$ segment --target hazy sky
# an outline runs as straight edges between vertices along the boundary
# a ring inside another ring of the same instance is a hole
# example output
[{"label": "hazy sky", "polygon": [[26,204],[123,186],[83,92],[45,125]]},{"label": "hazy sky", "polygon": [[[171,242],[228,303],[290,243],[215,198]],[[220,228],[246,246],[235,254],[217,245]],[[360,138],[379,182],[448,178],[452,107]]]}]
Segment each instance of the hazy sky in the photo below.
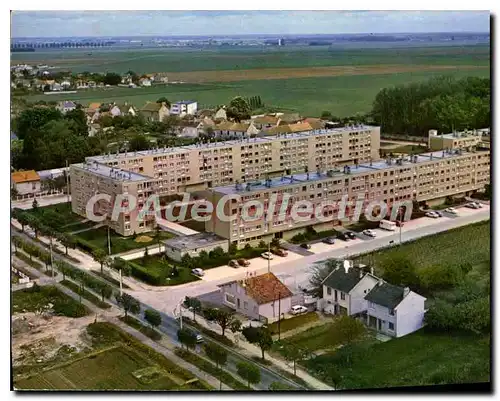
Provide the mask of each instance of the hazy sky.
[{"label": "hazy sky", "polygon": [[60,11],[21,11],[12,13],[12,37],[96,36],[177,35],[221,35],[244,34],[283,34],[384,33],[413,32],[489,32],[489,12],[475,11],[425,11],[420,12],[396,11],[134,11]]}]

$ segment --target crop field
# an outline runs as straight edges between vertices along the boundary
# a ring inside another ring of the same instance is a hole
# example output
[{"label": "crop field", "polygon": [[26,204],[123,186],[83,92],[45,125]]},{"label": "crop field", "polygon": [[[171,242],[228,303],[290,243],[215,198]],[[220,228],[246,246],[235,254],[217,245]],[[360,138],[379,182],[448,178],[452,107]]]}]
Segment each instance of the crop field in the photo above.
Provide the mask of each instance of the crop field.
[{"label": "crop field", "polygon": [[72,100],[86,105],[92,102],[125,102],[141,107],[148,101],[155,101],[164,95],[171,101],[182,100],[198,100],[199,108],[227,104],[234,96],[260,96],[266,105],[288,111],[296,111],[307,116],[319,116],[323,110],[327,110],[340,117],[371,111],[372,103],[377,93],[383,88],[413,82],[425,81],[430,78],[446,74],[459,78],[467,76],[489,77],[489,68],[463,69],[458,68],[453,70],[424,71],[399,73],[381,73],[370,75],[354,75],[284,79],[266,79],[219,83],[160,85],[147,88],[119,88],[83,91],[76,94],[60,95],[36,95],[27,97],[27,101],[49,101]]},{"label": "crop field", "polygon": [[122,73],[132,70],[139,74],[143,73],[242,70],[271,68],[275,69],[335,66],[391,65],[461,65],[490,66],[490,48],[487,44],[476,46],[438,46],[386,48],[349,48],[345,46],[335,47],[288,47],[279,48],[253,47],[206,49],[149,49],[115,50],[106,49],[78,50],[73,49],[40,51],[32,53],[11,53],[11,63],[44,63],[64,69],[70,69],[75,72],[101,72],[110,71]]}]

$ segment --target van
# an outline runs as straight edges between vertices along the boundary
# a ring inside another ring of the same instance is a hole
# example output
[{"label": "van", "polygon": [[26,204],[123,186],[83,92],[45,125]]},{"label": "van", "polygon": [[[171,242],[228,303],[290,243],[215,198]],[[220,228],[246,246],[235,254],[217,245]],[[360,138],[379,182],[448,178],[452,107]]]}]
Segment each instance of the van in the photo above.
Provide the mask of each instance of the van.
[{"label": "van", "polygon": [[388,220],[381,220],[379,226],[381,228],[385,230],[391,231],[395,231],[396,229],[396,223]]}]

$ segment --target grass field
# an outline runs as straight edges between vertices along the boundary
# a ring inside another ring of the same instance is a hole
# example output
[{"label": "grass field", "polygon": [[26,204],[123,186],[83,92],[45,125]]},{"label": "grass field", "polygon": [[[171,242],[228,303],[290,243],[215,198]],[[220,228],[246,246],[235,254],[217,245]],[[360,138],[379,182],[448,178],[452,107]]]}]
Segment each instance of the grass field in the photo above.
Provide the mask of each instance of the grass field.
[{"label": "grass field", "polygon": [[169,360],[109,323],[95,323],[88,326],[87,332],[98,345],[95,352],[80,357],[63,364],[55,366],[40,373],[15,381],[15,386],[21,389],[102,390],[205,390],[210,388],[207,384],[198,380],[191,383],[185,383],[195,378],[191,373],[181,368]]},{"label": "grass field", "polygon": [[[306,325],[319,320],[319,315],[315,312],[305,314],[290,318],[281,320],[280,324],[280,328],[281,333],[298,328],[301,326]],[[268,325],[268,329],[274,334],[278,333],[278,322],[271,323],[273,324]]]},{"label": "grass field", "polygon": [[335,369],[332,365],[334,354],[326,354],[306,363],[311,370],[324,372],[321,377],[328,381],[329,375],[336,370],[341,373],[340,387],[348,389],[365,388],[377,388],[401,386],[440,384],[486,382],[490,381],[490,343],[488,337],[442,335],[429,333],[422,330],[404,337],[368,347],[352,358],[352,362],[349,367],[344,365]]},{"label": "grass field", "polygon": [[[422,81],[442,75],[444,71],[425,71],[421,72],[413,72],[367,75],[352,75],[328,77],[318,77],[287,79],[266,79],[219,83],[162,85],[145,88],[117,88],[86,91],[71,95],[35,95],[26,97],[27,101],[48,101],[73,100],[86,105],[92,102],[126,102],[141,107],[148,101],[155,101],[163,95],[172,101],[183,99],[193,99],[199,102],[199,108],[228,103],[234,96],[260,96],[265,104],[270,107],[277,107],[285,111],[297,111],[306,116],[319,116],[323,110],[327,110],[340,117],[370,111],[375,96],[381,89],[390,86]],[[458,77],[473,76],[488,77],[490,73],[488,68],[446,70],[446,74]]]},{"label": "grass field", "polygon": [[452,46],[388,48],[383,49],[369,48],[355,49],[351,48],[307,47],[260,48],[250,47],[207,49],[155,49],[113,50],[106,49],[94,50],[72,50],[40,51],[32,53],[11,53],[11,63],[46,63],[64,69],[70,69],[75,72],[101,72],[110,71],[122,73],[132,70],[137,73],[209,71],[258,69],[267,68],[284,68],[367,65],[383,64],[422,65],[490,65],[490,48],[487,44],[475,46]]}]

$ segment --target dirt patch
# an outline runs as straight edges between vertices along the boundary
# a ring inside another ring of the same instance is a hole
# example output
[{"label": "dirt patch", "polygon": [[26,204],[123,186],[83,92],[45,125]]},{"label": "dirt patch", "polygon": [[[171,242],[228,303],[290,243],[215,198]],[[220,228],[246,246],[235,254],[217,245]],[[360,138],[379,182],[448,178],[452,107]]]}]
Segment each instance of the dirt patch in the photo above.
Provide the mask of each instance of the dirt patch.
[{"label": "dirt patch", "polygon": [[170,72],[168,75],[170,81],[181,81],[189,83],[218,82],[227,82],[248,80],[281,79],[336,76],[353,75],[364,75],[387,74],[432,71],[439,71],[464,70],[482,68],[489,68],[488,66],[482,67],[470,65],[457,66],[451,65],[370,65],[366,66],[342,66],[318,67],[267,69],[237,70],[211,71],[177,72]]},{"label": "dirt patch", "polygon": [[68,352],[78,352],[88,347],[85,337],[81,335],[85,332],[86,326],[94,321],[95,316],[90,316],[79,318],[70,318],[59,316],[53,316],[49,314],[37,314],[29,312],[18,314],[12,317],[12,362],[14,366],[28,364],[40,363],[54,358],[62,348]]},{"label": "dirt patch", "polygon": [[135,242],[140,243],[147,243],[152,241],[152,238],[148,236],[142,235],[144,236],[140,236],[135,239]]}]

